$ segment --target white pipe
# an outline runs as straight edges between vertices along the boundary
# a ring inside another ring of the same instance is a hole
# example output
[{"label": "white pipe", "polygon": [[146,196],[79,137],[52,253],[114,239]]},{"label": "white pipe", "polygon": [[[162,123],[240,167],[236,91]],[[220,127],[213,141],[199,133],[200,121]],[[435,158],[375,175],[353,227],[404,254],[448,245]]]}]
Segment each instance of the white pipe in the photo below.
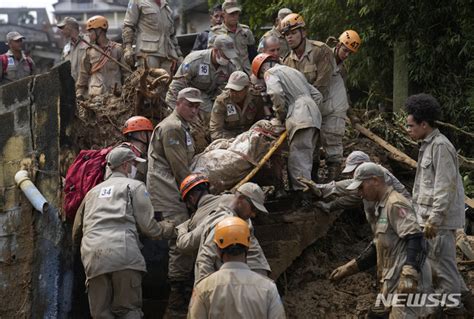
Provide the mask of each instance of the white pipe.
[{"label": "white pipe", "polygon": [[15,175],[15,181],[17,185],[23,192],[35,209],[43,213],[47,211],[49,207],[49,203],[47,201],[37,188],[32,182],[28,175],[28,171],[24,170],[19,170]]}]

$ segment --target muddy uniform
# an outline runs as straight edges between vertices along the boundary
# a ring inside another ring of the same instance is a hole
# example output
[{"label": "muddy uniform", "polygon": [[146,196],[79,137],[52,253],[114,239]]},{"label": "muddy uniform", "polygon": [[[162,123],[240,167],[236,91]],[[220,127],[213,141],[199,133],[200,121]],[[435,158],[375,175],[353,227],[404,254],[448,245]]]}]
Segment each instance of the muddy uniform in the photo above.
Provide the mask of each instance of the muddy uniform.
[{"label": "muddy uniform", "polygon": [[[206,276],[216,271],[221,267],[222,263],[219,259],[217,247],[213,240],[215,226],[222,220],[227,217],[232,216],[238,217],[237,213],[232,210],[228,205],[223,204],[213,213],[206,218],[202,223],[206,227],[202,231],[199,249],[195,265],[195,284],[197,282]],[[250,245],[247,256],[247,265],[254,271],[267,275],[271,272],[271,269],[260,245],[254,234],[250,218],[248,221],[251,232],[250,239]]]},{"label": "muddy uniform", "polygon": [[[90,97],[114,92],[114,90],[121,91],[124,76],[122,68],[117,64],[93,48],[89,47],[87,49],[81,64],[81,70],[76,85],[76,96],[84,96],[87,91]],[[106,47],[102,49],[108,54],[120,62],[124,63],[123,56],[122,45],[110,40]]]},{"label": "muddy uniform", "polygon": [[[70,61],[71,65],[71,75],[74,80],[77,81],[79,76],[81,65],[82,60],[85,54],[88,47],[84,42],[78,40],[74,42],[71,38],[66,44],[63,49],[61,59],[65,61]],[[85,35],[80,33],[79,38],[83,38],[89,42],[89,37]]]},{"label": "muddy uniform", "polygon": [[273,28],[265,33],[262,37],[259,42],[258,49],[259,52],[262,52],[263,48],[263,43],[265,39],[265,38],[273,36],[279,39],[280,47],[280,57],[283,58],[288,55],[288,54],[291,50],[286,40],[284,35],[274,27]]},{"label": "muddy uniform", "polygon": [[152,205],[147,190],[142,182],[128,178],[120,172],[114,172],[107,180],[99,184],[87,193],[76,215],[73,228],[73,242],[81,245],[81,258],[86,273],[89,299],[92,317],[97,318],[111,318],[123,316],[129,318],[141,318],[142,295],[141,290],[141,277],[146,270],[145,261],[140,251],[141,244],[138,239],[138,232],[154,239],[170,238],[174,232],[174,226],[167,222],[157,223],[154,218]]},{"label": "muddy uniform", "polygon": [[430,251],[428,257],[432,270],[437,292],[444,293],[460,293],[461,286],[465,286],[459,275],[456,262],[456,254],[455,233],[456,229],[463,228],[465,223],[464,202],[464,191],[461,177],[459,171],[458,157],[455,149],[451,143],[438,129],[434,129],[432,133],[423,140],[420,147],[413,191],[413,202],[420,225],[424,227],[427,221],[438,227],[437,236],[429,241]]},{"label": "muddy uniform", "polygon": [[20,60],[16,60],[12,52],[9,49],[5,54],[0,56],[0,83],[3,84],[9,83],[34,74],[35,70],[35,64],[33,60],[25,55],[22,50],[22,55]]},{"label": "muddy uniform", "polygon": [[238,61],[235,61],[237,70],[245,71],[248,75],[251,74],[251,65],[249,57],[249,47],[255,46],[255,40],[254,36],[252,32],[247,25],[238,24],[235,32],[231,31],[223,22],[221,25],[217,25],[211,28],[209,35],[209,40],[212,40],[216,36],[222,34],[228,35],[233,39],[238,56]]},{"label": "muddy uniform", "polygon": [[318,151],[316,147],[321,125],[321,115],[318,107],[322,101],[322,95],[318,90],[308,83],[302,74],[293,68],[282,65],[276,65],[267,71],[264,76],[267,88],[267,93],[270,97],[273,103],[273,107],[279,120],[285,121],[285,125],[288,132],[289,150],[288,167],[291,183],[294,190],[301,190],[306,187],[296,179],[301,176],[311,180],[311,173],[314,153]]},{"label": "muddy uniform", "polygon": [[187,221],[181,224],[176,227],[178,233],[176,243],[179,251],[185,254],[194,256],[195,257],[198,251],[202,233],[205,228],[205,223],[203,223],[211,213],[215,212],[221,204],[225,205],[231,201],[235,196],[231,194],[215,195],[208,194],[203,196],[199,201],[197,210]]},{"label": "muddy uniform", "polygon": [[205,278],[196,285],[193,291],[193,295],[189,307],[188,318],[225,318],[234,319],[255,318],[282,319],[286,318],[283,305],[276,286],[274,282],[266,277],[251,271],[247,264],[239,262],[227,262],[216,272]]},{"label": "muddy uniform", "polygon": [[212,49],[206,50],[191,52],[185,59],[176,73],[175,78],[171,83],[166,96],[166,102],[171,109],[175,109],[178,92],[187,87],[193,87],[201,90],[201,98],[205,102],[201,104],[199,116],[191,126],[191,132],[196,144],[196,152],[199,153],[208,145],[210,140],[209,133],[209,121],[212,108],[215,98],[219,95],[226,84],[231,73],[235,71],[235,67],[230,63],[226,66],[219,65],[216,69],[211,60]]},{"label": "muddy uniform", "polygon": [[[160,212],[165,220],[171,220],[177,225],[183,222],[189,218],[186,206],[182,201],[178,187],[184,178],[191,173],[189,168],[194,152],[194,145],[189,128],[189,124],[182,119],[175,111],[156,126],[153,132],[148,152],[148,163],[147,186],[150,191],[150,196],[153,206],[155,212]],[[169,263],[168,277],[172,281],[180,281],[189,280],[188,274],[192,272],[192,258],[178,254],[176,250],[175,240],[170,240]]]},{"label": "muddy uniform", "polygon": [[[399,193],[394,190],[392,186],[388,188],[382,199],[376,203],[374,212],[368,221],[374,233],[374,240],[377,257],[377,278],[380,282],[381,292],[386,298],[389,293],[396,293],[399,283],[401,273],[403,267],[407,261],[407,245],[405,237],[412,235],[421,233],[421,228],[417,222],[416,216],[409,200]],[[423,308],[393,307],[391,311],[390,318],[416,318],[422,314]],[[417,292],[425,292],[429,291],[431,282],[430,277],[430,273],[428,264],[424,263],[419,274],[418,285]]]},{"label": "muddy uniform", "polygon": [[132,44],[136,43],[135,53],[139,65],[143,65],[143,56],[147,57],[148,66],[151,68],[163,68],[172,76],[172,70],[182,55],[176,36],[172,11],[166,0],[161,0],[160,7],[154,0],[130,0],[125,17],[122,35],[123,39],[124,47],[132,46]]},{"label": "muddy uniform", "polygon": [[226,90],[217,97],[212,110],[210,121],[210,129],[211,139],[214,140],[221,138],[225,138],[227,139],[235,137],[241,133],[248,130],[255,122],[257,114],[256,96],[249,92],[243,104],[242,108],[232,101],[229,90]]}]

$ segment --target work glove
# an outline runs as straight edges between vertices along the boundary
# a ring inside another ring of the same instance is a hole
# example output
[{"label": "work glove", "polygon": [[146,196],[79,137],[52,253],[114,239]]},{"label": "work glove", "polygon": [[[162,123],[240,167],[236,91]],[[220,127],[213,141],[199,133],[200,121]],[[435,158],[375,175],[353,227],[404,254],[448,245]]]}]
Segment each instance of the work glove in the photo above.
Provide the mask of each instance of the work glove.
[{"label": "work glove", "polygon": [[319,201],[315,203],[314,206],[323,212],[327,214],[331,212],[331,202],[327,202]]},{"label": "work glove", "polygon": [[397,292],[400,293],[414,293],[417,291],[419,276],[418,272],[413,266],[409,265],[404,265],[400,276]]},{"label": "work glove", "polygon": [[124,59],[127,64],[131,67],[133,68],[135,65],[135,59],[133,50],[131,46],[126,46],[124,50]]},{"label": "work glove", "polygon": [[177,235],[175,228],[175,224],[173,222],[169,221],[161,221],[157,223],[159,224],[159,225],[162,230],[162,235],[160,239],[174,239],[178,236]]},{"label": "work glove", "polygon": [[356,260],[354,259],[353,259],[344,265],[337,268],[330,274],[329,279],[333,282],[337,282],[341,280],[346,277],[350,276],[358,272],[359,271]]},{"label": "work glove", "polygon": [[296,179],[305,185],[305,188],[302,190],[305,192],[309,190],[310,190],[315,194],[317,198],[321,198],[322,197],[322,193],[320,189],[317,187],[316,183],[312,180],[307,179],[301,176]]},{"label": "work glove", "polygon": [[432,223],[429,221],[425,222],[424,231],[425,238],[430,239],[432,239],[436,237],[437,233],[437,226]]}]

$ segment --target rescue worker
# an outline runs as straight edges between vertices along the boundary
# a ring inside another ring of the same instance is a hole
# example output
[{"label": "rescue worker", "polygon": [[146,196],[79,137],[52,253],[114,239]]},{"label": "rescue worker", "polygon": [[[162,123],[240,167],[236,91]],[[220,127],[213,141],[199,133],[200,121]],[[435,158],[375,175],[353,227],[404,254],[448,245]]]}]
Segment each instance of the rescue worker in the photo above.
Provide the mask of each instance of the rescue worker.
[{"label": "rescue worker", "polygon": [[[142,116],[134,116],[126,120],[122,129],[122,133],[125,140],[117,146],[127,148],[133,151],[136,156],[145,159],[147,158],[148,148],[154,127],[150,120]],[[138,163],[136,167],[132,167],[133,170],[132,175],[136,179],[145,183],[146,182],[147,164],[145,163]],[[107,167],[105,177],[109,176],[112,172]]]},{"label": "rescue worker", "polygon": [[212,140],[223,138],[227,139],[232,138],[249,129],[255,121],[257,113],[257,106],[255,102],[255,95],[249,93],[250,80],[247,74],[241,71],[234,71],[231,75],[225,89],[216,99],[213,106],[210,121],[210,132]]},{"label": "rescue worker", "polygon": [[[407,129],[410,136],[416,141],[421,141],[413,190],[413,204],[417,214],[418,220],[430,245],[430,251],[428,258],[434,277],[433,281],[436,292],[447,294],[462,294],[468,299],[472,298],[457,269],[456,256],[456,230],[464,227],[465,220],[464,205],[464,190],[459,168],[457,153],[453,145],[438,129],[435,121],[440,117],[441,108],[437,100],[432,95],[422,93],[408,97],[406,102],[407,120]],[[446,307],[443,311],[446,316],[462,315],[463,307]]]},{"label": "rescue worker", "polygon": [[201,98],[203,101],[198,118],[191,125],[191,132],[196,144],[196,153],[203,151],[210,141],[209,132],[209,122],[214,101],[216,97],[224,87],[228,80],[230,75],[235,69],[230,60],[236,58],[237,55],[232,38],[226,35],[220,35],[215,38],[212,49],[191,52],[185,59],[179,68],[172,82],[166,95],[166,103],[171,109],[175,109],[177,93],[185,87],[193,87],[201,90]]},{"label": "rescue worker", "polygon": [[71,75],[75,82],[77,81],[79,76],[81,66],[81,62],[83,58],[88,47],[84,42],[80,41],[84,37],[86,41],[90,41],[88,37],[80,32],[79,22],[74,17],[65,17],[57,26],[61,31],[62,34],[67,41],[63,49],[62,53],[61,60],[66,61],[70,61],[71,65]]},{"label": "rescue worker", "polygon": [[[81,63],[81,69],[78,80],[76,83],[76,96],[79,100],[83,100],[87,94],[90,96],[95,96],[109,93],[120,94],[122,85],[124,80],[125,71],[115,62],[114,62],[94,48],[88,47]],[[93,16],[87,21],[86,26],[91,43],[95,44],[106,53],[117,60],[123,62],[123,53],[121,44],[112,41],[107,38],[108,22],[106,18],[102,16]]]},{"label": "rescue worker", "polygon": [[273,56],[274,58],[282,60],[281,59],[281,55],[280,50],[281,46],[280,42],[278,38],[274,36],[268,36],[262,40],[262,47],[260,51],[263,53],[266,53]]},{"label": "rescue worker", "polygon": [[248,254],[248,266],[254,271],[266,276],[270,274],[271,270],[263,251],[258,241],[253,232],[253,228],[250,218],[255,218],[258,212],[268,214],[268,212],[264,205],[265,196],[262,189],[256,184],[248,182],[242,185],[238,188],[232,200],[229,204],[223,204],[213,213],[208,216],[203,222],[204,228],[200,230],[194,230],[202,233],[198,252],[195,264],[195,283],[199,282],[204,277],[218,270],[222,264],[217,252],[217,248],[213,243],[215,228],[218,222],[229,216],[239,217],[246,221],[251,229],[250,244]]},{"label": "rescue worker", "polygon": [[213,242],[217,247],[218,255],[223,264],[219,270],[203,279],[194,287],[189,309],[188,318],[227,318],[231,319],[238,318],[256,318],[281,319],[286,318],[283,305],[276,286],[274,282],[266,277],[251,271],[247,264],[246,259],[250,244],[250,232],[248,224],[243,220],[237,217],[227,217],[217,224],[213,238]]},{"label": "rescue worker", "polygon": [[[208,47],[209,34],[210,30],[208,29],[199,34],[196,38],[193,46],[192,51],[203,50],[207,49]],[[211,28],[222,23],[223,19],[223,16],[222,5],[218,3],[214,5],[210,12],[210,16]]]},{"label": "rescue worker", "polygon": [[[153,132],[148,152],[148,163],[147,184],[155,213],[160,214],[164,220],[171,220],[177,225],[183,222],[189,218],[186,206],[181,200],[178,185],[191,173],[189,169],[194,152],[194,144],[190,131],[190,123],[196,118],[202,101],[200,91],[195,88],[184,88],[178,94],[176,106],[173,112],[156,126]],[[179,254],[176,250],[175,240],[169,240],[169,247],[168,276],[171,288],[167,311],[171,317],[182,317],[186,312],[188,296],[191,292],[192,282],[191,278],[193,263],[192,257]]]},{"label": "rescue worker", "polygon": [[[146,56],[148,68],[160,68],[165,69],[172,77],[183,58],[182,53],[176,38],[176,33],[172,11],[168,4],[168,0],[130,0],[125,16],[122,34],[125,60],[127,64],[133,68],[137,62],[138,66],[144,66],[143,60]],[[135,44],[135,50],[131,47]]]},{"label": "rescue worker", "polygon": [[[388,294],[411,294],[428,292],[431,284],[429,266],[425,263],[426,253],[426,247],[421,228],[417,222],[417,218],[410,201],[405,197],[386,184],[384,171],[380,166],[374,163],[363,163],[355,170],[353,182],[346,189],[351,190],[358,190],[359,195],[365,200],[376,202],[375,210],[368,220],[374,234],[374,239],[366,250],[359,257],[336,269],[330,275],[331,281],[338,281],[357,272],[366,270],[377,265],[377,279],[380,283],[380,293],[389,301]],[[390,318],[417,318],[426,314],[423,307],[396,306],[386,309],[383,304],[371,309],[372,314],[381,316],[390,312]]]},{"label": "rescue worker", "polygon": [[225,0],[222,5],[224,22],[211,28],[209,35],[209,40],[218,35],[223,34],[228,34],[234,41],[234,42],[238,57],[232,61],[236,64],[237,69],[246,72],[249,76],[251,73],[251,66],[250,62],[255,56],[257,54],[255,46],[255,39],[252,32],[248,26],[239,23],[239,18],[241,10],[236,0]]},{"label": "rescue worker", "polygon": [[107,156],[107,165],[112,171],[112,175],[107,179],[90,190],[86,195],[76,215],[73,227],[73,241],[74,247],[80,245],[81,257],[86,275],[86,284],[92,318],[142,318],[142,295],[141,284],[142,276],[146,271],[145,261],[140,251],[141,244],[138,239],[138,233],[154,239],[174,238],[174,224],[167,221],[157,222],[154,218],[152,205],[145,184],[129,177],[132,172],[132,167],[139,163],[147,161],[138,157],[129,149],[120,147],[112,150]]},{"label": "rescue worker", "polygon": [[18,80],[25,77],[35,74],[35,64],[31,57],[26,56],[22,48],[25,37],[16,31],[11,31],[6,36],[6,43],[10,49],[4,54],[0,55],[0,83],[1,85]]},{"label": "rescue worker", "polygon": [[311,194],[302,191],[307,187],[297,179],[302,177],[310,180],[313,162],[313,156],[319,157],[318,153],[317,144],[321,122],[321,115],[318,107],[322,101],[322,95],[318,90],[307,82],[302,73],[290,67],[278,64],[278,60],[267,54],[259,54],[252,63],[252,72],[258,78],[264,78],[267,92],[273,103],[273,109],[278,120],[285,124],[288,134],[289,149],[288,162],[289,179],[296,196],[297,202],[309,207]]},{"label": "rescue worker", "polygon": [[[283,59],[290,51],[290,48],[287,41],[286,41],[285,37],[281,32],[281,21],[288,15],[292,13],[292,10],[287,8],[283,8],[279,10],[272,29],[266,32],[259,41],[258,50],[259,53],[265,53],[272,54],[269,50],[265,50],[269,43],[265,43],[265,40],[270,37],[274,37],[278,40],[279,44],[279,57]],[[275,41],[273,40],[270,42],[274,45]]]},{"label": "rescue worker", "polygon": [[[344,118],[338,117],[327,119],[326,116],[333,111],[331,104],[328,102],[331,94],[330,91],[331,82],[334,74],[333,51],[324,42],[310,40],[306,38],[305,22],[302,16],[296,13],[291,13],[284,18],[281,22],[281,31],[284,35],[291,49],[290,53],[284,58],[284,64],[298,70],[303,73],[308,82],[316,88],[323,96],[323,100],[319,108],[322,116],[321,133],[321,142],[327,154],[326,161],[328,168],[328,180],[334,180],[330,177],[337,175],[342,162],[342,145],[335,142],[341,140],[344,133]],[[315,181],[318,178],[319,156],[314,158],[312,177]],[[335,141],[331,139],[336,134]],[[342,135],[340,134],[341,129],[342,124]],[[344,96],[347,102],[347,95]],[[326,138],[329,132],[329,139]]]}]

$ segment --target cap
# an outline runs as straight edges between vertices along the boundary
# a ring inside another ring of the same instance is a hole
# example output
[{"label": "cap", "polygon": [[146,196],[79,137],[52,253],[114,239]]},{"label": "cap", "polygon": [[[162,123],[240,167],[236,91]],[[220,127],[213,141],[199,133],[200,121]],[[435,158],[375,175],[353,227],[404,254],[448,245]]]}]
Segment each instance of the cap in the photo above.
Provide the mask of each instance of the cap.
[{"label": "cap", "polygon": [[244,89],[245,87],[249,86],[250,82],[248,75],[244,72],[240,71],[234,71],[230,76],[227,85],[224,87],[227,89],[232,89],[236,91],[240,91]]},{"label": "cap", "polygon": [[287,8],[283,8],[279,10],[278,13],[277,17],[281,20],[289,14],[293,13],[291,9]]},{"label": "cap", "polygon": [[345,163],[345,167],[342,172],[343,173],[350,173],[354,171],[358,165],[359,165],[366,162],[370,162],[370,160],[369,156],[365,153],[361,151],[352,151],[354,152],[350,153],[346,159]]},{"label": "cap", "polygon": [[133,152],[133,151],[126,147],[115,147],[107,156],[106,158],[107,162],[107,166],[108,166],[112,169],[116,168],[127,161],[134,160],[137,162],[146,162],[146,160],[142,158],[136,156]]},{"label": "cap", "polygon": [[260,186],[254,183],[249,182],[240,186],[237,190],[237,192],[238,192],[250,199],[253,204],[259,211],[264,213],[268,213],[268,211],[265,207],[264,204],[265,196],[263,191],[260,187]]},{"label": "cap", "polygon": [[192,87],[188,87],[179,91],[177,99],[179,99],[178,100],[183,98],[190,102],[195,103],[203,103],[203,101],[201,98],[201,94],[200,90]]},{"label": "cap", "polygon": [[69,25],[73,25],[77,27],[79,27],[79,23],[78,22],[75,18],[71,17],[65,17],[62,21],[57,24],[57,27],[61,29],[62,28],[66,25],[69,24]]},{"label": "cap", "polygon": [[11,32],[10,32],[6,35],[6,39],[7,43],[12,40],[15,41],[21,39],[25,39],[25,37],[18,32],[14,31]]},{"label": "cap", "polygon": [[223,51],[225,55],[228,59],[234,59],[238,57],[237,52],[236,52],[233,39],[230,36],[222,34],[224,35],[219,35],[214,39],[213,43],[213,47],[214,47]]},{"label": "cap", "polygon": [[385,175],[384,171],[381,167],[381,166],[371,162],[361,164],[355,171],[354,176],[352,183],[345,189],[350,190],[354,190],[358,188],[362,183],[365,180],[369,179],[373,177],[384,177]]},{"label": "cap", "polygon": [[225,0],[223,4],[222,5],[222,10],[227,13],[229,14],[237,11],[241,12],[241,8],[238,5],[237,1],[233,0]]}]

